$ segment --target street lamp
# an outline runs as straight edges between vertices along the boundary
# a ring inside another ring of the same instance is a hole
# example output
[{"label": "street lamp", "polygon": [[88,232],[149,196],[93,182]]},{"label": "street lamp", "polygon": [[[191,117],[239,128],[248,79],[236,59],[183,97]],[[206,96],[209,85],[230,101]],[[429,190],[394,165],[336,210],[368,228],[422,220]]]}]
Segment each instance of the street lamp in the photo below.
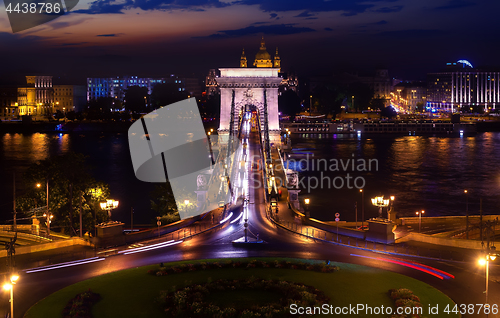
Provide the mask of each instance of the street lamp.
[{"label": "street lamp", "polygon": [[466,239],[469,239],[469,221],[468,216],[469,218],[468,205],[468,190],[466,189],[465,188],[464,193],[466,197]]},{"label": "street lamp", "polygon": [[310,199],[309,198],[305,198],[304,200],[305,206],[306,217],[310,217],[309,211],[308,207],[310,203]]},{"label": "street lamp", "polygon": [[421,218],[422,214],[426,213],[425,212],[423,209],[421,212],[417,211],[416,214],[417,215],[419,216],[419,234],[421,231]]},{"label": "street lamp", "polygon": [[389,218],[392,222],[393,217],[395,221],[395,217],[393,216],[394,210],[394,206],[395,196],[391,195],[393,196],[390,196],[390,213],[388,213],[388,220]]},{"label": "street lamp", "polygon": [[158,238],[160,238],[160,233],[161,217],[159,216],[157,216],[157,220],[158,232]]},{"label": "street lamp", "polygon": [[362,229],[364,229],[364,193],[363,189],[358,190],[360,191],[362,197],[361,202],[362,200]]},{"label": "street lamp", "polygon": [[119,203],[119,201],[116,201],[112,199],[107,199],[106,202],[101,202],[100,205],[101,209],[109,211],[108,212],[109,219],[111,216],[111,210],[115,209],[118,207]]},{"label": "street lamp", "polygon": [[384,199],[384,197],[382,196],[378,196],[376,197],[371,199],[373,205],[379,207],[379,218],[382,218],[382,210],[383,208],[388,206],[389,204],[389,199]]},{"label": "street lamp", "polygon": [[14,286],[19,278],[19,275],[15,274],[12,274],[10,277],[10,283],[8,283],[8,282],[3,285],[3,289],[6,290],[10,290],[10,302],[11,312],[10,317],[13,318],[14,318],[14,314],[13,297],[13,292]]},{"label": "street lamp", "polygon": [[[49,238],[50,234],[50,226],[51,220],[53,217],[49,210],[49,181],[47,177],[46,182],[46,212],[43,216],[47,218],[47,223],[46,221],[47,229],[47,235]],[[40,188],[42,186],[40,185],[42,184],[38,183],[36,184],[37,188]]]},{"label": "street lamp", "polygon": [[97,200],[102,194],[102,189],[98,187],[88,190],[91,194],[93,199],[94,209],[94,237],[98,236],[96,234],[97,229],[96,226],[97,204]]},{"label": "street lamp", "polygon": [[309,115],[311,115],[312,107],[312,95],[310,95],[310,102]]},{"label": "street lamp", "polygon": [[486,275],[486,279],[485,288],[486,288],[485,293],[485,304],[488,305],[488,301],[489,283],[489,263],[490,261],[494,261],[498,255],[499,254],[493,253],[495,252],[495,248],[493,245],[490,249],[494,252],[487,252],[484,258],[479,259],[479,265],[484,266],[485,266]]}]

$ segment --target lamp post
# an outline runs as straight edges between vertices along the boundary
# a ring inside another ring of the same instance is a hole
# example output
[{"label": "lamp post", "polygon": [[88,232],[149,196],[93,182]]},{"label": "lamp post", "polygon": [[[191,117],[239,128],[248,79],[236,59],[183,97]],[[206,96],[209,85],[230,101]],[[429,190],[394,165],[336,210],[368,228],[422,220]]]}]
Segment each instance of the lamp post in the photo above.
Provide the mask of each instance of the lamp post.
[{"label": "lamp post", "polygon": [[362,229],[364,229],[364,193],[363,189],[360,189],[360,192],[362,197],[361,201],[362,205],[362,217],[361,215],[362,221]]},{"label": "lamp post", "polygon": [[[47,232],[47,236],[50,237],[50,224],[53,217],[49,210],[49,181],[47,177],[46,182],[46,213],[42,216],[46,217]],[[41,184],[39,183],[38,182],[36,186],[39,188],[41,187]]]},{"label": "lamp post", "polygon": [[468,190],[466,189],[465,188],[464,192],[466,199],[466,239],[469,239],[469,221],[468,216],[469,218],[468,205]]},{"label": "lamp post", "polygon": [[308,207],[310,203],[310,199],[308,198],[306,198],[304,199],[306,216],[308,219],[310,216],[309,209]]},{"label": "lamp post", "polygon": [[157,220],[158,232],[158,238],[160,238],[160,233],[161,217],[159,216],[157,216]]},{"label": "lamp post", "polygon": [[352,106],[354,112],[354,94],[352,97]]},{"label": "lamp post", "polygon": [[106,202],[101,202],[100,205],[101,209],[109,211],[108,212],[108,215],[110,219],[111,217],[111,210],[115,209],[118,207],[119,203],[120,202],[112,199],[107,199]]},{"label": "lamp post", "polygon": [[97,206],[97,200],[102,194],[102,190],[99,188],[93,188],[89,190],[93,198],[94,206],[94,239],[97,235],[96,234],[97,229],[96,228],[96,224]]},{"label": "lamp post", "polygon": [[11,311],[10,316],[12,318],[14,318],[14,311],[13,292],[14,286],[19,278],[19,275],[15,274],[12,274],[10,277],[10,283],[8,283],[8,282],[3,285],[3,289],[6,290],[10,290],[10,307]]},{"label": "lamp post", "polygon": [[390,196],[390,215],[388,212],[388,220],[389,218],[392,222],[393,217],[394,219],[396,218],[393,216],[394,210],[394,206],[395,196]]},{"label": "lamp post", "polygon": [[311,115],[312,107],[312,95],[310,95],[310,102],[309,115]]},{"label": "lamp post", "polygon": [[[485,266],[486,279],[485,286],[485,304],[488,305],[489,279],[489,263],[490,261],[494,261],[498,255],[499,254],[494,253],[489,250],[488,251],[485,256],[478,261],[481,266]],[[494,247],[493,245],[492,250],[495,251]]]},{"label": "lamp post", "polygon": [[[210,130],[207,134],[208,143],[209,147],[210,157],[210,169],[212,169],[212,165],[215,165],[214,157],[213,155],[211,143],[210,137],[211,133]],[[213,129],[212,130],[213,132]]]},{"label": "lamp post", "polygon": [[14,232],[17,232],[17,219],[16,202],[16,188],[15,175],[15,171],[13,171],[13,228]]},{"label": "lamp post", "polygon": [[379,218],[382,218],[382,212],[383,208],[388,206],[389,204],[389,199],[384,199],[384,197],[382,196],[378,196],[376,197],[371,199],[373,205],[378,207],[379,209]]},{"label": "lamp post", "polygon": [[425,212],[423,209],[421,212],[417,211],[416,214],[417,215],[419,216],[419,234],[421,231],[421,218],[422,214],[426,213]]}]

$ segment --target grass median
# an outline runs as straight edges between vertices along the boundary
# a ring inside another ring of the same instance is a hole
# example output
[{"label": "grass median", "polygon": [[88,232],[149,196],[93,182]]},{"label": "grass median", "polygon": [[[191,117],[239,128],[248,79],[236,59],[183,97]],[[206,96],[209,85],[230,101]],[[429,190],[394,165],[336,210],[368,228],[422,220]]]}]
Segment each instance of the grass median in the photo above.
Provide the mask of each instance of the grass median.
[{"label": "grass median", "polygon": [[[192,284],[205,283],[209,280],[226,279],[243,279],[251,277],[289,281],[312,286],[324,292],[330,299],[330,305],[341,307],[360,304],[372,307],[395,307],[388,294],[389,289],[408,288],[419,297],[425,313],[429,305],[433,306],[437,304],[442,308],[449,304],[454,304],[450,298],[429,285],[404,275],[364,266],[341,263],[332,263],[341,269],[332,273],[324,273],[305,270],[274,268],[252,268],[248,269],[238,268],[209,269],[163,276],[155,276],[146,273],[151,269],[158,269],[158,264],[106,274],[71,285],[52,294],[39,302],[30,309],[24,317],[29,318],[61,317],[64,306],[76,295],[90,289],[103,297],[92,309],[93,318],[165,317],[164,307],[157,301],[161,290],[172,291]],[[265,303],[272,296],[246,291],[233,293],[233,300],[253,299],[255,303]],[[239,258],[232,261],[254,260],[275,260],[298,261],[315,263],[320,261],[284,258],[253,258],[243,259]],[[167,266],[212,261],[225,262],[229,259],[187,261],[164,264]],[[359,314],[348,317],[369,317],[374,315]]]}]

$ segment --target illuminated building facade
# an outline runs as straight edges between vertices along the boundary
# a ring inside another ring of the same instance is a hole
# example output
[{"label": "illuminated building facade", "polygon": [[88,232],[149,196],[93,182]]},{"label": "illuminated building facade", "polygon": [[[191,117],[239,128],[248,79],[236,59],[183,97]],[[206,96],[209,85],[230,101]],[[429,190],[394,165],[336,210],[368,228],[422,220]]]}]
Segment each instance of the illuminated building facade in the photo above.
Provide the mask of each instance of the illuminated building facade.
[{"label": "illuminated building facade", "polygon": [[279,73],[280,77],[282,77],[282,80],[279,86],[279,95],[288,90],[291,90],[298,94],[298,89],[299,83],[297,75],[293,73],[287,74],[289,73]]},{"label": "illuminated building facade", "polygon": [[205,83],[206,89],[205,91],[207,96],[212,96],[217,94],[220,92],[217,81],[217,77],[215,69],[211,69],[206,77]]},{"label": "illuminated building facade", "polygon": [[97,99],[101,97],[108,97],[115,98],[123,102],[127,88],[133,86],[146,87],[150,96],[155,85],[162,83],[174,83],[180,91],[185,91],[184,80],[173,74],[169,77],[163,78],[140,78],[136,76],[121,76],[105,78],[87,78],[87,100]]},{"label": "illuminated building facade", "polygon": [[394,86],[393,93],[392,104],[397,106],[399,109],[409,113],[419,112],[423,111],[426,104],[427,98],[427,90],[425,82],[410,82],[408,83],[400,83]]},{"label": "illuminated building facade", "polygon": [[83,111],[86,104],[86,90],[85,86],[79,85],[54,85],[54,111],[60,111],[64,113],[71,111]]},{"label": "illuminated building facade", "polygon": [[497,108],[500,103],[500,72],[477,69],[472,67],[471,63],[465,60],[460,60],[454,63],[447,63],[447,69],[442,72],[427,74],[427,109],[431,111],[460,112],[458,111],[473,109],[478,107],[485,111],[489,111]]},{"label": "illuminated building facade", "polygon": [[27,85],[22,87],[18,87],[18,109],[19,115],[43,115],[50,116],[54,111],[53,107],[54,105],[54,92],[52,82],[52,76],[26,76]]}]

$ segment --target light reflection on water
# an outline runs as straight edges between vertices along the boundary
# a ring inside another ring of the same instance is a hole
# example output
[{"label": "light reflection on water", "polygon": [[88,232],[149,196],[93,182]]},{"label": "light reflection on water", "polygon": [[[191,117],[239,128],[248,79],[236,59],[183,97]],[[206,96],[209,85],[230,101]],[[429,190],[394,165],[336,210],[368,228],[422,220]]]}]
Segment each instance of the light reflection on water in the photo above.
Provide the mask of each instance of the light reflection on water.
[{"label": "light reflection on water", "polygon": [[71,134],[55,134],[35,133],[33,134],[4,134],[0,136],[0,219],[6,220],[11,218],[12,204],[12,170],[16,172],[17,195],[21,195],[25,189],[22,180],[22,174],[29,166],[35,162],[72,151],[82,153],[87,156],[87,163],[92,169],[92,173],[95,178],[107,182],[110,186],[112,198],[120,201],[120,207],[113,212],[113,220],[129,222],[130,216],[130,208],[133,204],[135,210],[134,223],[149,223],[152,217],[149,207],[149,195],[154,185],[138,181],[134,175],[128,147],[127,134],[112,134],[98,133],[81,135]]},{"label": "light reflection on water", "polygon": [[[349,172],[352,177],[361,176],[366,180],[364,203],[367,217],[377,216],[377,209],[371,205],[370,198],[380,194],[396,196],[396,208],[400,216],[413,216],[417,210],[425,210],[427,216],[465,214],[465,205],[464,188],[469,190],[469,209],[472,214],[479,214],[479,198],[483,198],[483,210],[485,214],[499,213],[500,199],[500,166],[497,161],[500,156],[500,133],[482,133],[475,136],[456,137],[426,136],[398,136],[382,135],[359,139],[354,135],[339,135],[319,138],[313,135],[303,138],[298,138],[293,141],[294,148],[310,148],[315,158],[338,159],[348,160],[354,154],[356,159],[377,159],[379,163],[379,171],[374,172],[342,171],[324,171],[323,174],[331,177],[344,176]],[[316,189],[308,193],[304,188],[299,196],[311,198],[310,210],[313,217],[325,220],[332,220],[334,213],[339,212],[342,220],[354,220],[355,202],[358,202],[358,212],[362,211],[361,197],[358,189],[336,189],[331,185],[329,189]],[[321,178],[321,171],[302,171],[299,176]]]}]

